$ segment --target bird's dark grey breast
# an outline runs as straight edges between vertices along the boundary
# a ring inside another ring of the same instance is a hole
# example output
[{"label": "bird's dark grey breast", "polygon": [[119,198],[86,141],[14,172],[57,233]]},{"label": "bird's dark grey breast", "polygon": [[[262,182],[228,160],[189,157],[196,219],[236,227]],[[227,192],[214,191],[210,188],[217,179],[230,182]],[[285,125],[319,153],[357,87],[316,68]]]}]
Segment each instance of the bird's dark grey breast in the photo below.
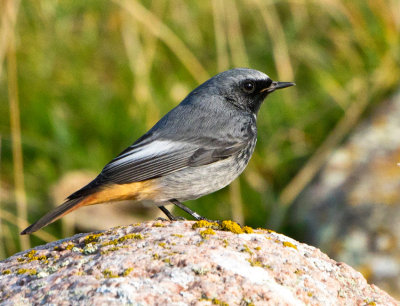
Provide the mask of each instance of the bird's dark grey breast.
[{"label": "bird's dark grey breast", "polygon": [[256,144],[257,138],[255,137],[251,139],[246,147],[242,150],[236,154],[235,159],[237,166],[238,169],[240,169],[243,163],[245,167],[248,163],[254,151]]},{"label": "bird's dark grey breast", "polygon": [[250,117],[244,118],[242,116],[242,120],[241,125],[239,138],[246,141],[246,144],[243,149],[236,153],[234,157],[234,161],[235,161],[234,165],[237,169],[241,173],[247,165],[254,151],[256,145],[257,137],[257,133],[256,120],[254,114]]}]

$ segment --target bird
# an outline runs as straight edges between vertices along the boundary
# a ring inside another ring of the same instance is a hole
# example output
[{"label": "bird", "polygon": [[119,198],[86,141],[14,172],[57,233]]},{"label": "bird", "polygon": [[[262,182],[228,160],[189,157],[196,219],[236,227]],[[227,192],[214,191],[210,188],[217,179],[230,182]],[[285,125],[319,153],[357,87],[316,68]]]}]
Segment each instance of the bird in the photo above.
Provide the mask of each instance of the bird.
[{"label": "bird", "polygon": [[295,85],[295,83],[274,81],[267,75],[257,70],[246,68],[235,68],[217,74],[193,90],[174,108],[163,117],[147,132],[107,164],[96,178],[85,186],[68,196],[65,202],[51,211],[22,231],[21,235],[30,234],[55,221],[65,215],[83,206],[115,201],[130,200],[138,202],[149,201],[157,205],[170,220],[178,220],[165,206],[172,203],[198,220],[205,219],[182,203],[188,200],[192,200],[214,192],[228,185],[244,171],[254,151],[257,139],[257,129],[256,120],[259,109],[266,97],[274,91]]}]

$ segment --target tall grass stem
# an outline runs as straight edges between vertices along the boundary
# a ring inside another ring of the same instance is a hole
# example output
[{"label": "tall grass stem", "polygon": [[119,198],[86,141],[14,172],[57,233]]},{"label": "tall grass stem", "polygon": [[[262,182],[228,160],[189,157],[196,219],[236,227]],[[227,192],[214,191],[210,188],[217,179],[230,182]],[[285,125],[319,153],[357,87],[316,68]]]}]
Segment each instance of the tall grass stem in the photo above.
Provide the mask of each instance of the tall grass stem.
[{"label": "tall grass stem", "polygon": [[[26,193],[24,185],[23,156],[21,141],[20,111],[19,107],[18,88],[17,64],[15,40],[15,27],[13,33],[9,35],[9,39],[7,55],[8,90],[10,113],[10,122],[12,145],[13,166],[14,186],[18,220],[17,221],[18,230],[23,231],[25,223],[23,221],[27,220],[27,208]],[[11,1],[8,17],[11,24],[16,15],[16,1]],[[19,236],[20,245],[22,249],[26,249],[30,247],[29,237],[25,236]]]}]

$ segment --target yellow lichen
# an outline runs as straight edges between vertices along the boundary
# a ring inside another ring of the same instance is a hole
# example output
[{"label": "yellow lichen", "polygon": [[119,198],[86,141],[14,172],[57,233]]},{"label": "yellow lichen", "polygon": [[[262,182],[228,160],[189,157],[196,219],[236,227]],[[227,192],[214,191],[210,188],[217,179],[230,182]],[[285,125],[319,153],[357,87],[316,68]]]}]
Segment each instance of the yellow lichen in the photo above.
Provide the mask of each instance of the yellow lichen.
[{"label": "yellow lichen", "polygon": [[223,241],[224,247],[225,249],[228,245],[229,247],[229,243],[227,239],[225,239]]},{"label": "yellow lichen", "polygon": [[165,248],[166,244],[165,242],[159,242],[158,245],[163,248]]},{"label": "yellow lichen", "polygon": [[111,270],[107,269],[106,269],[102,271],[103,276],[106,278],[117,278],[118,276],[118,274],[113,273]]},{"label": "yellow lichen", "polygon": [[162,261],[165,263],[170,264],[171,264],[170,258],[164,258]]},{"label": "yellow lichen", "polygon": [[218,300],[220,299],[215,298],[214,297],[211,301],[213,305],[229,306],[229,304],[225,302]]},{"label": "yellow lichen", "polygon": [[47,256],[45,255],[42,255],[35,257],[34,261],[35,260],[39,260],[48,262],[47,261]]},{"label": "yellow lichen", "polygon": [[37,255],[36,256],[37,252],[36,250],[31,250],[23,255],[25,256],[17,258],[17,261],[20,262],[30,262],[38,260],[44,263],[48,263],[47,256],[45,255]]},{"label": "yellow lichen", "polygon": [[217,228],[219,227],[218,223],[214,222],[210,222],[206,220],[199,220],[192,225],[192,229],[203,228]]},{"label": "yellow lichen", "polygon": [[25,269],[21,268],[17,270],[17,274],[23,274],[27,272],[27,269]]},{"label": "yellow lichen", "polygon": [[253,228],[252,228],[248,226],[244,226],[243,229],[244,233],[251,234],[249,233],[254,233],[254,232]]},{"label": "yellow lichen", "polygon": [[68,250],[72,250],[75,246],[75,244],[71,242],[65,243],[67,242],[65,242],[58,246],[55,246],[54,249],[56,251]]},{"label": "yellow lichen", "polygon": [[282,243],[285,247],[289,247],[293,248],[297,250],[297,246],[290,242],[286,241],[282,242]]},{"label": "yellow lichen", "polygon": [[246,252],[250,254],[251,256],[253,253],[250,249],[245,243],[243,246],[243,249],[240,251],[245,252]]},{"label": "yellow lichen", "polygon": [[143,236],[142,234],[132,233],[130,234],[124,235],[124,236],[119,238],[118,241],[118,242],[122,242],[129,239],[137,239],[141,240],[145,238]]},{"label": "yellow lichen", "polygon": [[247,306],[255,306],[255,304],[250,300],[252,299],[249,299],[243,298],[240,304],[240,305]]},{"label": "yellow lichen", "polygon": [[271,269],[271,266],[269,265],[267,265],[258,260],[248,259],[247,260],[250,264],[252,266],[265,268],[263,269]]},{"label": "yellow lichen", "polygon": [[115,245],[116,245],[125,241],[129,239],[140,239],[138,240],[144,239],[143,235],[142,234],[132,233],[123,236],[117,239],[116,239],[102,243],[102,246]]},{"label": "yellow lichen", "polygon": [[155,227],[165,227],[165,225],[159,222],[157,222],[152,225]]},{"label": "yellow lichen", "polygon": [[2,270],[2,275],[7,275],[11,273],[12,272],[8,269],[3,271]]},{"label": "yellow lichen", "polygon": [[251,264],[249,265],[254,266],[263,267],[263,266],[262,262],[256,260],[248,259],[246,260]]},{"label": "yellow lichen", "polygon": [[109,252],[113,252],[118,250],[122,248],[128,248],[128,246],[124,245],[120,246],[114,246],[109,248],[105,250],[101,250],[103,251],[99,252],[103,255],[105,255],[109,253]]},{"label": "yellow lichen", "polygon": [[303,275],[305,272],[303,270],[297,269],[296,269],[294,273],[298,275]]},{"label": "yellow lichen", "polygon": [[21,275],[22,274],[36,275],[37,274],[37,270],[35,269],[27,269],[21,268],[17,270],[17,274]]},{"label": "yellow lichen", "polygon": [[32,250],[28,252],[23,256],[30,258],[31,258],[38,252],[36,250]]},{"label": "yellow lichen", "polygon": [[237,234],[250,233],[254,233],[254,231],[251,227],[245,226],[243,228],[237,223],[233,221],[227,220],[220,222],[222,223],[213,222],[205,220],[199,220],[192,225],[192,229],[203,228],[210,228],[216,230],[229,231]]},{"label": "yellow lichen", "polygon": [[262,249],[261,248],[260,246],[256,246],[258,247],[254,247],[256,248],[254,249],[258,251]]},{"label": "yellow lichen", "polygon": [[208,229],[201,231],[200,232],[201,237],[204,239],[208,239],[208,236],[211,235],[215,235],[215,231],[213,229],[209,228]]},{"label": "yellow lichen", "polygon": [[111,245],[117,245],[118,243],[118,239],[113,240],[107,241],[102,243],[101,246],[103,247]]},{"label": "yellow lichen", "polygon": [[104,235],[104,233],[100,233],[96,234],[91,234],[86,236],[84,240],[85,244],[86,244],[94,242],[98,242],[99,238],[100,237]]},{"label": "yellow lichen", "polygon": [[106,250],[104,250],[100,252],[102,254],[100,255],[105,255],[109,253],[110,252],[116,251],[120,249],[120,247],[112,247]]},{"label": "yellow lichen", "polygon": [[115,246],[113,247],[112,247],[108,249],[107,250],[107,251],[112,252],[116,251],[120,249],[121,249],[121,247]]},{"label": "yellow lichen", "polygon": [[172,236],[179,237],[180,238],[185,237],[181,234],[172,234]]},{"label": "yellow lichen", "polygon": [[376,302],[370,299],[364,299],[364,302],[367,304],[365,305],[376,306]]},{"label": "yellow lichen", "polygon": [[240,225],[233,221],[222,221],[220,228],[221,230],[228,231],[238,234],[240,234],[244,233],[243,229],[240,226]]},{"label": "yellow lichen", "polygon": [[122,274],[122,276],[126,277],[127,276],[133,271],[133,268],[127,268],[127,270],[126,268]]}]

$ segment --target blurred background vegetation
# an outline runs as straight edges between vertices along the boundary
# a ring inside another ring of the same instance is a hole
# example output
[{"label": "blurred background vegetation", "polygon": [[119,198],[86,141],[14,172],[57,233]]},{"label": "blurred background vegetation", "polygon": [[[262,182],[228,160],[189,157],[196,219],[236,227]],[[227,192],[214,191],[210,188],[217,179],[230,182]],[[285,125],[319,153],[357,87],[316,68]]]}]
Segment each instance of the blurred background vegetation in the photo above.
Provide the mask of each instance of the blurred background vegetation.
[{"label": "blurred background vegetation", "polygon": [[321,167],[329,154],[341,143],[362,117],[400,86],[400,5],[398,0],[313,1],[308,0],[270,1],[257,0],[169,1],[99,0],[93,1],[31,1],[1,0],[0,8],[0,259],[32,246],[63,237],[67,233],[82,230],[70,222],[66,231],[59,221],[30,237],[19,237],[19,232],[54,206],[57,196],[52,195],[53,186],[69,173],[91,171],[93,177],[111,159],[140,136],[198,85],[217,73],[233,67],[249,67],[263,71],[276,81],[296,81],[297,86],[271,95],[260,110],[258,122],[258,143],[253,157],[247,169],[229,188],[186,204],[202,215],[216,219],[233,219],[250,226],[271,228],[293,236],[285,219],[286,212],[296,197]]}]

